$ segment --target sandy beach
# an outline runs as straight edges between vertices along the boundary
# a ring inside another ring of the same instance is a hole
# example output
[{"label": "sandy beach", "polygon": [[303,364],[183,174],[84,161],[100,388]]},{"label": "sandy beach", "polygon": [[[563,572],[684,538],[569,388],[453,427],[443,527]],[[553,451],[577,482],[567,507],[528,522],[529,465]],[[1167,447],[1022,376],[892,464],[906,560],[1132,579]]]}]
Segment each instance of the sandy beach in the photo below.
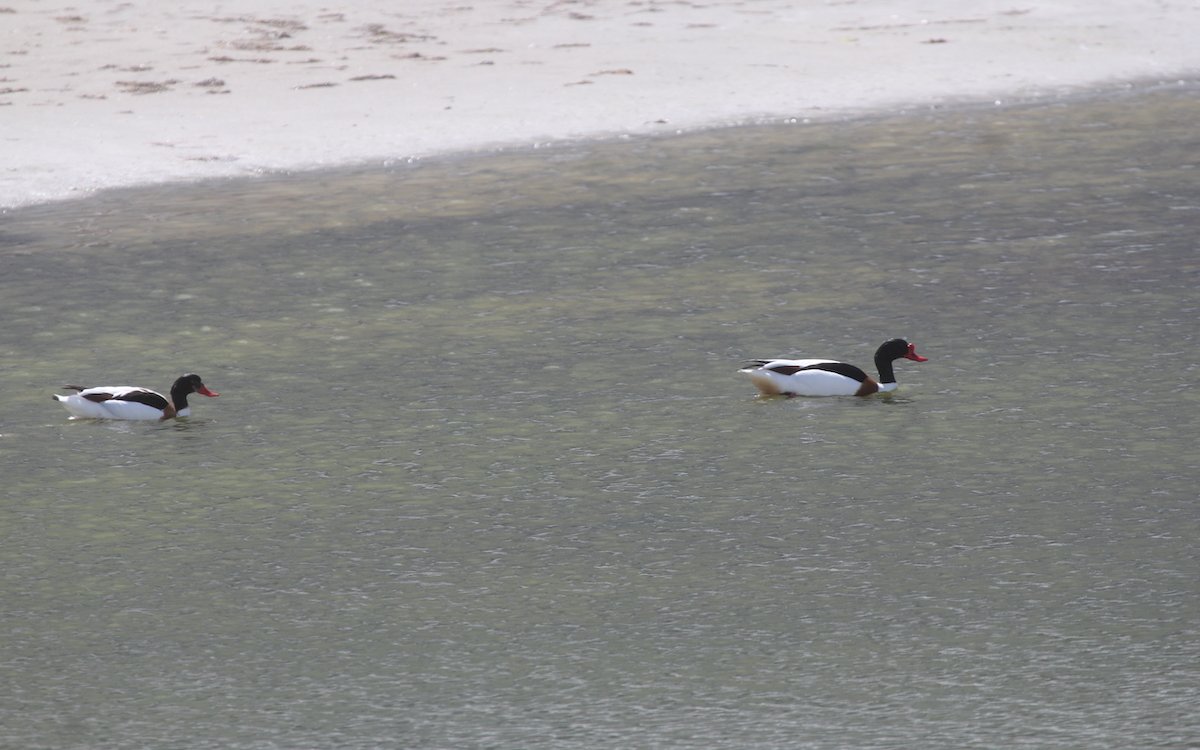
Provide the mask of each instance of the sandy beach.
[{"label": "sandy beach", "polygon": [[0,0],[0,209],[79,196],[104,188],[363,163],[385,164],[442,153],[624,134],[667,133],[709,126],[826,118],[883,109],[1044,97],[1127,81],[1174,81],[1200,73],[1200,5],[1192,2],[1109,0],[958,2],[954,0],[836,0],[802,3],[773,0],[481,0],[460,4],[421,0],[390,4],[350,0],[337,4],[272,0],[247,2],[102,0],[84,3]]}]

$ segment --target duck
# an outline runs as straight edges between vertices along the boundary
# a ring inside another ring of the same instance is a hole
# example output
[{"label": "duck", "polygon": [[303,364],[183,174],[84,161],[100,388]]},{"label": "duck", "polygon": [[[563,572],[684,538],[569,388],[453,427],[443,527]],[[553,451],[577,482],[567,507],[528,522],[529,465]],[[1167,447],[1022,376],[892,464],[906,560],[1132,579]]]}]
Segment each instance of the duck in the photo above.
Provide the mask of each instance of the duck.
[{"label": "duck", "polygon": [[169,399],[158,392],[143,387],[115,386],[84,387],[75,385],[63,385],[64,389],[79,391],[75,394],[51,396],[68,410],[74,418],[83,418],[125,420],[164,420],[176,417],[186,417],[190,415],[188,396],[194,392],[207,397],[216,397],[220,394],[207,388],[198,375],[190,373],[177,378],[171,387]]},{"label": "duck", "polygon": [[898,387],[893,368],[893,362],[901,358],[923,363],[928,359],[916,353],[915,345],[901,338],[885,341],[876,351],[874,359],[879,378],[875,380],[857,366],[829,359],[784,359],[750,360],[738,372],[748,375],[762,395],[807,396],[854,396],[863,397],[878,393],[889,393]]}]

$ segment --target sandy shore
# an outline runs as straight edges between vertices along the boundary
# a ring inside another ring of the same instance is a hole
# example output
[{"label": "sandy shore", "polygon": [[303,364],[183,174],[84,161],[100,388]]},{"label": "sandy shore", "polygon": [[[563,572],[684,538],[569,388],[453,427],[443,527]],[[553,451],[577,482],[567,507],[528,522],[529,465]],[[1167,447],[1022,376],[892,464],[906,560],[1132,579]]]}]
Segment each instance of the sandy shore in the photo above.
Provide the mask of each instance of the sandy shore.
[{"label": "sandy shore", "polygon": [[315,3],[310,0],[195,1],[91,0],[87,3],[0,0],[0,208],[73,197],[108,187],[369,162],[381,164],[438,153],[626,133],[659,133],[723,124],[829,117],[865,111],[954,101],[1049,96],[1091,85],[1138,79],[1174,80],[1200,72],[1200,3],[1120,0],[1018,0],[966,2],[955,0],[496,0]]}]

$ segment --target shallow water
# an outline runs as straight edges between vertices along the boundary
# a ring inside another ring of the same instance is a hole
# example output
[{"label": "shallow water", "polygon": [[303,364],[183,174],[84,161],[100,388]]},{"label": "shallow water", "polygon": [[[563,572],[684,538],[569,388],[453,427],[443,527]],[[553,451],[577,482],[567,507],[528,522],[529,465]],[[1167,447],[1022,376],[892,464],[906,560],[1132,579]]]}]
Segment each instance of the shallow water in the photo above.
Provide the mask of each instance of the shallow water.
[{"label": "shallow water", "polygon": [[[389,169],[128,191],[7,214],[0,224],[0,332],[1,590],[0,746],[30,748],[800,748],[1200,748],[1200,630],[1196,433],[1200,99],[1187,89],[992,110],[960,110],[828,124],[756,128],[426,162]],[[779,355],[833,356],[866,365],[879,341],[907,335],[930,362],[898,364],[899,393],[870,399],[759,399],[735,371],[743,358]],[[183,370],[197,371],[222,398],[195,400],[193,418],[159,425],[72,421],[48,396],[60,382],[166,385]]]}]

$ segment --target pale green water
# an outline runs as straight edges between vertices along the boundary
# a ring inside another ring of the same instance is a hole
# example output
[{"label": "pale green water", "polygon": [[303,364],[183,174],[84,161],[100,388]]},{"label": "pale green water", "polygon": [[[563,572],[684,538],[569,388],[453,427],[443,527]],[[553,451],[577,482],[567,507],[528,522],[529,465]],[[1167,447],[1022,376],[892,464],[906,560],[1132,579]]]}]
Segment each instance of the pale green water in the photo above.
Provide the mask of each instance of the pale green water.
[{"label": "pale green water", "polygon": [[[126,192],[7,214],[0,225],[0,466],[0,746],[16,748],[1200,748],[1200,591],[1196,358],[1200,278],[1200,97],[1183,90],[1034,107],[714,133],[439,162],[394,170]],[[907,335],[931,361],[899,364],[900,394],[865,400],[759,400],[734,371],[743,357],[804,354],[866,363],[882,339]],[[168,424],[73,423],[48,397],[61,382],[166,385],[184,369],[197,371],[222,398],[196,400],[192,419]]]}]

